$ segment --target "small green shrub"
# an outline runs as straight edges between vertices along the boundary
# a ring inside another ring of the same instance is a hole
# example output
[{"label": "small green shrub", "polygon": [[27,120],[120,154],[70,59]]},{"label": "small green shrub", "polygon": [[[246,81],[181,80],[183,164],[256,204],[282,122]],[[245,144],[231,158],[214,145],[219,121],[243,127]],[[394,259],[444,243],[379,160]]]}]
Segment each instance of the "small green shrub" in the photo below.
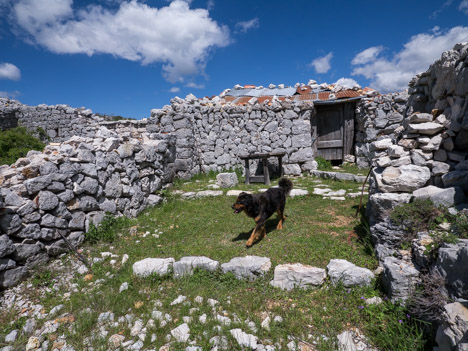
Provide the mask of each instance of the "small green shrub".
[{"label": "small green shrub", "polygon": [[468,239],[468,214],[466,213],[460,213],[456,215],[458,216],[454,216],[454,220],[452,224],[452,231],[456,236],[464,239]]},{"label": "small green shrub", "polygon": [[4,131],[0,131],[0,164],[9,164],[15,163],[18,158],[25,157],[29,150],[42,150],[46,145],[42,142],[24,127],[18,127],[10,129]]},{"label": "small green shrub", "polygon": [[403,226],[407,232],[407,236],[403,240],[402,244],[410,244],[418,232],[436,229],[437,225],[445,221],[450,220],[451,216],[446,208],[442,207],[437,207],[432,203],[430,199],[416,199],[415,201],[397,206],[393,210],[390,214],[390,218],[393,223]]},{"label": "small green shrub", "polygon": [[315,161],[316,161],[318,165],[318,169],[323,171],[327,171],[332,170],[332,165],[330,161],[323,158],[324,157],[319,156],[317,157],[315,157]]},{"label": "small green shrub", "polygon": [[116,217],[111,214],[107,213],[103,219],[97,227],[91,222],[88,232],[85,233],[85,240],[91,243],[104,242],[113,242],[117,236],[119,230],[123,229],[129,225],[129,219],[123,216],[121,217]]}]

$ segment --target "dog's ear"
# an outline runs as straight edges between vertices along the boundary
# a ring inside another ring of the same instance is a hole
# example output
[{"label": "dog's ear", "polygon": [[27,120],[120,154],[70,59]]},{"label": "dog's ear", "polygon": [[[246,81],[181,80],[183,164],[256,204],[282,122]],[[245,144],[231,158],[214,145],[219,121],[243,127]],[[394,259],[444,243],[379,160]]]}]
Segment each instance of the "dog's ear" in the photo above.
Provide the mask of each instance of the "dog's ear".
[{"label": "dog's ear", "polygon": [[247,206],[252,204],[253,203],[253,199],[252,195],[244,192],[243,192],[239,195],[239,199],[241,203]]}]

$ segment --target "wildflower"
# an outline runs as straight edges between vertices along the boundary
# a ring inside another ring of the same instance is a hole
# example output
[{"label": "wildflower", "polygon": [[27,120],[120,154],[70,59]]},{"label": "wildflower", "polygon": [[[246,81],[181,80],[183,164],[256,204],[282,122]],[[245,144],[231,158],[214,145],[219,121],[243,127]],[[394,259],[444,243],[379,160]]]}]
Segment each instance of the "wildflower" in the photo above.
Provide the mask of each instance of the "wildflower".
[{"label": "wildflower", "polygon": [[364,309],[364,306],[358,306],[359,309]]},{"label": "wildflower", "polygon": [[410,318],[412,317],[408,314],[406,314],[407,319],[408,318]]},{"label": "wildflower", "polygon": [[400,319],[399,322],[401,324],[404,322]]},{"label": "wildflower", "polygon": [[366,298],[363,296],[361,296],[360,299],[364,300]]}]

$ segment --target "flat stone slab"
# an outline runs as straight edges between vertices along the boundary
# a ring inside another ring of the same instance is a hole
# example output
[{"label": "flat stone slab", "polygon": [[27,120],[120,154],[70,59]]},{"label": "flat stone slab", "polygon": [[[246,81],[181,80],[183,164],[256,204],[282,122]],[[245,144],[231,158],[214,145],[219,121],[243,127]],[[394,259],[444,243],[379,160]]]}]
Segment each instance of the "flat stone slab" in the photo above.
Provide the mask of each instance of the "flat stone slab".
[{"label": "flat stone slab", "polygon": [[240,195],[240,193],[244,192],[250,194],[252,193],[248,191],[236,190],[229,190],[228,192],[227,190],[226,196],[236,196],[236,197]]},{"label": "flat stone slab", "polygon": [[219,266],[219,262],[211,259],[205,256],[186,256],[188,257],[183,257],[178,261],[173,264],[174,277],[178,278],[184,276],[188,275],[192,275],[195,268],[204,269],[204,270],[213,271],[217,270]]},{"label": "flat stone slab", "polygon": [[221,268],[224,273],[231,272],[235,275],[237,279],[243,279],[254,280],[258,277],[265,274],[271,267],[271,263],[270,259],[266,257],[254,256],[246,256],[244,257],[236,257],[232,259],[228,262],[221,265]]},{"label": "flat stone slab", "polygon": [[465,196],[463,191],[461,187],[456,186],[448,188],[439,188],[430,184],[429,186],[415,190],[413,193],[414,199],[430,199],[434,205],[440,206],[441,205],[448,207],[451,207],[460,203],[464,201]]},{"label": "flat stone slab", "polygon": [[219,196],[223,195],[223,191],[219,190],[218,191],[214,190],[204,190],[206,191],[201,191],[197,192],[195,196],[196,198],[209,197]]},{"label": "flat stone slab", "polygon": [[148,258],[138,261],[133,264],[133,272],[136,276],[143,277],[147,277],[153,274],[156,274],[162,276],[167,275],[172,267],[174,262],[174,258]]},{"label": "flat stone slab", "polygon": [[305,289],[310,287],[322,285],[326,278],[326,273],[324,269],[314,267],[297,263],[298,264],[286,264],[275,266],[274,279],[270,283],[270,285],[286,290],[291,290],[296,287]]},{"label": "flat stone slab", "polygon": [[314,188],[313,194],[318,195],[323,195],[328,193],[332,191],[331,189],[327,188]]},{"label": "flat stone slab", "polygon": [[300,196],[304,196],[308,195],[309,192],[307,190],[301,189],[292,189],[289,195],[290,195],[290,197]]},{"label": "flat stone slab", "polygon": [[370,270],[365,268],[359,267],[348,261],[343,259],[332,259],[327,266],[327,270],[332,284],[337,285],[340,281],[345,287],[364,286],[369,286],[374,278],[374,274]]}]

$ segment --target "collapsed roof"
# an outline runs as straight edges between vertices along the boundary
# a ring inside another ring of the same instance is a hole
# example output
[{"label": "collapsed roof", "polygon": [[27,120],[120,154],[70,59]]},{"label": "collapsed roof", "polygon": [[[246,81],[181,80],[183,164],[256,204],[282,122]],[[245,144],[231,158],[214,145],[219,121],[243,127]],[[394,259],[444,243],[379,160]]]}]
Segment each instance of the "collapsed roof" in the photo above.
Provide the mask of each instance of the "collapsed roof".
[{"label": "collapsed roof", "polygon": [[377,93],[376,91],[370,88],[362,88],[358,85],[351,87],[346,87],[336,84],[330,84],[324,83],[319,85],[315,81],[311,80],[307,85],[298,83],[293,87],[285,87],[282,83],[278,86],[271,84],[267,87],[251,85],[245,85],[243,86],[237,85],[232,89],[227,89],[218,96],[225,100],[225,101],[235,105],[242,105],[258,103],[270,103],[275,100],[278,101],[283,101],[287,99],[294,101],[321,103],[325,103],[342,102],[352,100],[356,100]]}]

